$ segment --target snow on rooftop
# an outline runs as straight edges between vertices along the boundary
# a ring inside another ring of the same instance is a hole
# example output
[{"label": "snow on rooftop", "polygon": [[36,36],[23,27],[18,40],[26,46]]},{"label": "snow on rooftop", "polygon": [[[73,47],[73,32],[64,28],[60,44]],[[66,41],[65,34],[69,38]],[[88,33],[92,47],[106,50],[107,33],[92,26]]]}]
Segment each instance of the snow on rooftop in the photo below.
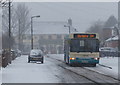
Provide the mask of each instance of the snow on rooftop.
[{"label": "snow on rooftop", "polygon": [[118,36],[113,37],[112,39],[112,37],[106,40],[107,41],[109,41],[118,40]]}]

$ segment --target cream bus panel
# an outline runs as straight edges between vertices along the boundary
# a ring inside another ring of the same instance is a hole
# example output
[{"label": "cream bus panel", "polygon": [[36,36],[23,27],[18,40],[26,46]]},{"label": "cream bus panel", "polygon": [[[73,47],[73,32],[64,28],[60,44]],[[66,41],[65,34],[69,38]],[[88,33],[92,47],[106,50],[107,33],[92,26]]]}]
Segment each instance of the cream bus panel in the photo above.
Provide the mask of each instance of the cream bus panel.
[{"label": "cream bus panel", "polygon": [[99,53],[97,52],[89,53],[91,52],[79,52],[81,53],[74,52],[70,52],[70,57],[76,57],[74,58],[78,57],[76,58],[80,57],[84,58],[82,57],[86,58],[85,57],[87,58],[92,57],[92,58],[97,57],[99,57]]}]

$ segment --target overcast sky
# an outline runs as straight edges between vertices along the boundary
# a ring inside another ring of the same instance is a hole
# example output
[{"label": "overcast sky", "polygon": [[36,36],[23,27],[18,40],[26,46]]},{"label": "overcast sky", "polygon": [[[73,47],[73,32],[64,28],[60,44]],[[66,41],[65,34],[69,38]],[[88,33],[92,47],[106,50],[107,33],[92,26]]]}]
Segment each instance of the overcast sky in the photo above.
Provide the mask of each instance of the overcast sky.
[{"label": "overcast sky", "polygon": [[83,32],[90,27],[90,26],[93,22],[98,20],[105,21],[107,20],[110,15],[114,15],[117,19],[117,13],[118,15],[117,10],[118,12],[117,2],[36,2],[38,3],[31,2],[27,2],[29,3],[25,3],[29,8],[31,11],[31,15],[38,15],[42,16],[38,19],[34,19],[36,20],[43,21],[67,21],[68,18],[71,18],[73,22],[73,27],[77,28],[79,30],[77,31]]},{"label": "overcast sky", "polygon": [[[67,21],[68,18],[71,18],[73,23],[73,27],[75,27],[79,32],[83,32],[87,30],[85,29],[88,29],[93,22],[98,20],[105,21],[107,20],[109,16],[113,15],[117,18],[118,11],[118,7],[117,2],[28,2],[24,4],[29,7],[28,8],[30,9],[31,16],[35,15],[39,15],[42,16],[38,19],[34,19],[34,25],[35,23],[34,28],[41,30],[40,29],[40,27],[42,28],[41,29],[44,28],[43,23],[41,27],[40,25],[42,24],[38,22],[45,21]],[[57,26],[61,28],[64,29],[64,26],[59,25]],[[49,29],[50,27],[50,23],[48,26],[48,30],[51,30]],[[55,27],[54,25],[53,29],[54,31],[54,27]],[[47,25],[46,23],[45,25]],[[53,27],[53,24],[52,25]],[[47,27],[46,28],[47,30]]]}]

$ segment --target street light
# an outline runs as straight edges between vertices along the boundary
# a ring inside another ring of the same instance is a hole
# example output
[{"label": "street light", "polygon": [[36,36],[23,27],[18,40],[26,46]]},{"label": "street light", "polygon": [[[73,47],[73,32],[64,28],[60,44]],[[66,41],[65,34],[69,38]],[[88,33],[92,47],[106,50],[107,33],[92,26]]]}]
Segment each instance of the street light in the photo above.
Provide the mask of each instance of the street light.
[{"label": "street light", "polygon": [[37,18],[41,16],[39,15],[37,16],[32,16],[31,19],[31,49],[33,49],[33,18]]},{"label": "street light", "polygon": [[69,29],[69,35],[70,33],[70,26],[68,25],[69,26],[65,25],[64,26],[64,27],[68,27]]}]

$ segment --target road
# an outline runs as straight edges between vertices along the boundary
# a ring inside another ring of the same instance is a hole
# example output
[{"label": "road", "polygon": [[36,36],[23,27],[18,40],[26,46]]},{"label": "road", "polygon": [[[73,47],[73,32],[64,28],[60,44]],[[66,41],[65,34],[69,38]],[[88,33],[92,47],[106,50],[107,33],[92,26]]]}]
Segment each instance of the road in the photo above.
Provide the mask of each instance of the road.
[{"label": "road", "polygon": [[11,65],[7,66],[7,67],[2,69],[2,82],[5,83],[82,83],[80,84],[89,83],[95,83],[95,85],[98,85],[98,83],[105,83],[106,85],[110,85],[107,83],[118,83],[118,80],[115,79],[111,77],[99,74],[99,73],[93,71],[80,67],[71,67],[62,62],[62,61],[55,59],[52,56],[48,57],[46,55],[44,62],[45,60],[44,64],[32,62],[31,63],[27,63],[27,57],[28,56],[24,55],[23,56],[16,58],[17,59],[13,61]]}]

